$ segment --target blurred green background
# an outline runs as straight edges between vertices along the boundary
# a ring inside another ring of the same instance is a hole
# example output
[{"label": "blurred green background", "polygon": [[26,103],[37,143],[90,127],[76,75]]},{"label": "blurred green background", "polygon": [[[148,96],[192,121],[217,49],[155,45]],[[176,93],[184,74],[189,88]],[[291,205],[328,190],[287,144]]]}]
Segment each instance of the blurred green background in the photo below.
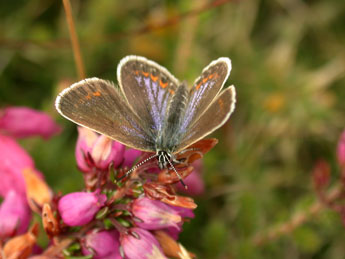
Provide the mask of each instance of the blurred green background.
[{"label": "blurred green background", "polygon": [[[191,84],[209,62],[221,56],[232,58],[233,69],[226,85],[235,84],[237,92],[237,107],[229,122],[214,134],[221,141],[204,159],[205,194],[197,199],[196,218],[186,225],[180,240],[186,248],[203,258],[345,258],[345,230],[340,216],[331,210],[322,209],[314,215],[307,217],[305,223],[259,245],[254,240],[272,228],[291,219],[293,215],[307,211],[317,199],[313,188],[311,172],[316,160],[323,158],[330,162],[332,167],[331,184],[339,182],[339,171],[336,161],[335,149],[340,134],[345,125],[345,1],[298,0],[250,1],[241,0],[212,2],[204,0],[184,1],[151,1],[71,0],[73,12],[88,78],[93,76],[116,81],[116,66],[121,58],[130,54],[142,55],[154,60],[166,67],[181,80],[185,79]],[[75,166],[74,148],[77,135],[75,125],[59,116],[53,106],[57,93],[65,87],[78,80],[62,2],[52,0],[0,1],[0,89],[1,105],[28,106],[48,112],[64,127],[63,133],[46,142],[40,139],[29,139],[20,141],[34,158],[38,169],[42,171],[55,191],[65,193],[81,189],[83,185],[82,177]]]}]

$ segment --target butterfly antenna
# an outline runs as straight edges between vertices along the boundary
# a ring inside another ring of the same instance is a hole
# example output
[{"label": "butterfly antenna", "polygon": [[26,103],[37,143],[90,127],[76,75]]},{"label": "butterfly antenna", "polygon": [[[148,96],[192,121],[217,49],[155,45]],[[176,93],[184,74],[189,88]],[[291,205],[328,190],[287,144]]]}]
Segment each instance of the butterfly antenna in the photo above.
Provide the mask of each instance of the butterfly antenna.
[{"label": "butterfly antenna", "polygon": [[147,158],[134,166],[118,179],[114,180],[117,182],[121,181],[123,179],[128,176],[136,169],[145,163],[154,158],[158,156],[156,153],[155,155],[153,155]]},{"label": "butterfly antenna", "polygon": [[183,180],[181,176],[175,168],[168,157],[169,156],[165,156],[168,162],[176,174],[178,176],[179,180],[183,186],[186,190],[188,189],[187,185],[183,182]]}]

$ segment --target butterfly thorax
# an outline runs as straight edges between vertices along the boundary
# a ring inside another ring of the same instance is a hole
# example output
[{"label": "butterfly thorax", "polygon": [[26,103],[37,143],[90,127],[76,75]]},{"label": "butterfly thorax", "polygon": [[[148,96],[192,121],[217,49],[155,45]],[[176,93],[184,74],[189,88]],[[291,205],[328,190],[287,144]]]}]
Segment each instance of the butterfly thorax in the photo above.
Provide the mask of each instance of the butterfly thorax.
[{"label": "butterfly thorax", "polygon": [[[176,146],[180,143],[181,137],[182,139],[184,132],[180,131],[180,126],[183,120],[185,112],[188,99],[188,93],[185,81],[178,88],[176,92],[170,102],[168,106],[166,119],[165,119],[162,130],[159,132],[157,132],[157,136],[155,142],[156,150],[158,150],[157,155],[160,151],[166,154],[171,154],[175,152]],[[165,150],[161,151],[160,150]]]}]

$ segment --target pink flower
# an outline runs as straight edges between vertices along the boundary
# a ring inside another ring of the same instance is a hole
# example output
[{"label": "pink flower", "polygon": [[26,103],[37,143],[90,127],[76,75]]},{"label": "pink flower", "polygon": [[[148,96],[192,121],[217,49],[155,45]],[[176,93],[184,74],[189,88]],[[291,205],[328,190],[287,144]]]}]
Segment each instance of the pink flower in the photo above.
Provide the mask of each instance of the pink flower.
[{"label": "pink flower", "polygon": [[123,160],[125,150],[125,146],[103,135],[100,135],[86,128],[78,127],[79,134],[76,147],[76,158],[79,169],[84,172],[89,172],[94,167],[102,170],[106,170],[109,166],[112,163],[115,168],[119,166]]},{"label": "pink flower", "polygon": [[93,255],[93,259],[122,259],[119,249],[120,247],[119,238],[119,234],[117,230],[112,230],[108,231],[104,230],[99,232],[92,232],[86,235],[86,237],[81,241],[83,255]]},{"label": "pink flower", "polygon": [[101,207],[104,206],[106,199],[106,195],[95,192],[91,193],[87,192],[75,192],[66,195],[62,197],[59,201],[58,206],[58,210],[62,218],[64,223],[70,226],[81,226],[86,224],[90,222],[94,217]]},{"label": "pink flower", "polygon": [[345,129],[341,135],[340,139],[338,143],[337,152],[337,157],[340,165],[345,168]]},{"label": "pink flower", "polygon": [[10,190],[14,190],[18,193],[25,197],[25,182],[22,173],[23,170],[29,168],[34,168],[34,162],[28,154],[13,138],[6,136],[0,134],[0,180],[0,196],[5,196]]},{"label": "pink flower", "polygon": [[[168,205],[171,209],[175,210],[182,218],[194,218],[194,213],[192,209],[189,209],[181,207],[176,206]],[[163,230],[167,233],[174,239],[177,240],[179,235],[179,234],[182,230],[183,221],[182,221],[178,224],[178,228],[174,227],[168,227],[164,229]]]},{"label": "pink flower", "polygon": [[27,231],[29,223],[31,217],[30,210],[25,199],[21,196],[16,193],[15,191],[11,190],[7,194],[3,202],[0,207],[0,240],[13,236],[13,235],[22,234]]},{"label": "pink flower", "polygon": [[139,228],[131,228],[129,231],[130,234],[122,235],[120,240],[126,258],[131,259],[136,259],[141,258],[143,259],[148,258],[153,258],[157,259],[166,258],[162,251],[162,249],[157,240],[149,231]]},{"label": "pink flower", "polygon": [[38,135],[46,139],[50,137],[55,134],[60,133],[61,129],[47,114],[29,108],[23,107],[9,107],[0,111],[0,131],[6,134],[6,135],[10,135],[16,138],[20,138],[34,136]]},{"label": "pink flower", "polygon": [[167,205],[162,202],[144,197],[143,198],[139,198],[134,201],[132,205],[132,211],[133,215],[142,221],[136,222],[136,225],[142,228],[150,230],[154,230],[161,229],[169,227],[174,227],[178,229],[179,228],[178,223],[182,222],[182,219],[178,212],[168,205]]},{"label": "pink flower", "polygon": [[176,184],[178,191],[191,196],[197,196],[203,194],[205,189],[204,182],[202,178],[202,164],[201,160],[196,160],[192,165],[194,168],[193,172],[189,175],[183,180],[185,184],[186,184],[188,188],[187,190],[183,187],[181,183]]},{"label": "pink flower", "polygon": [[130,148],[128,149],[126,149],[124,155],[124,160],[122,164],[122,167],[126,167],[131,168],[134,164],[135,160],[138,159],[142,152],[142,151]]}]

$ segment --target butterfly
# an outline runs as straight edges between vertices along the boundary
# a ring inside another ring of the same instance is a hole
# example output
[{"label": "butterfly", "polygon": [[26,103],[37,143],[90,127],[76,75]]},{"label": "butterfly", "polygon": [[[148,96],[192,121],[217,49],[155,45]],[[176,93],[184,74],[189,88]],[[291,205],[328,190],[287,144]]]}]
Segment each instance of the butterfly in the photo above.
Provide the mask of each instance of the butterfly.
[{"label": "butterfly", "polygon": [[231,70],[231,62],[229,58],[222,57],[211,62],[202,72],[189,90],[186,82],[181,82],[177,79],[165,68],[150,60],[143,57],[131,55],[123,58],[117,68],[117,76],[119,87],[108,81],[97,78],[84,79],[63,90],[57,97],[55,105],[57,110],[61,115],[75,123],[105,135],[129,147],[140,150],[155,153],[154,157],[158,157],[158,164],[160,168],[166,168],[175,162],[175,155],[185,150],[191,145],[222,126],[228,119],[235,108],[236,96],[234,85],[222,90]]}]

